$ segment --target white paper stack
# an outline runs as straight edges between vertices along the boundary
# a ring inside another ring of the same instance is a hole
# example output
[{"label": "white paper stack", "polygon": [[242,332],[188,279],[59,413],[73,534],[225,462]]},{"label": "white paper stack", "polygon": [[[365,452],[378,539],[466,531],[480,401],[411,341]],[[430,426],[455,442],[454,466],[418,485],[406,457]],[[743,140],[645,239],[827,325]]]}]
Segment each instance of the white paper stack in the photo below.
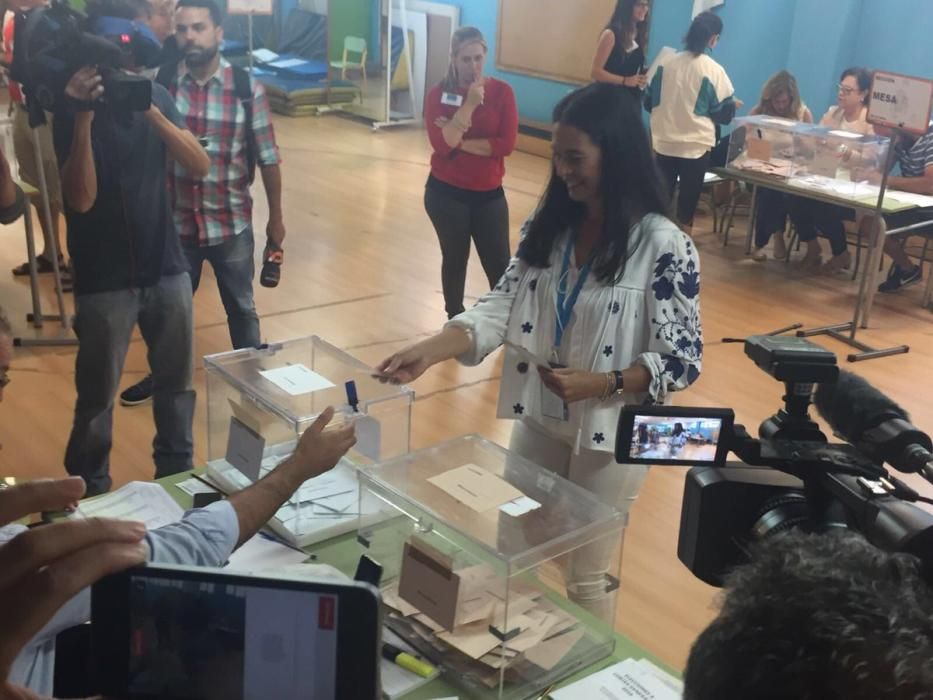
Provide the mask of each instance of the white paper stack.
[{"label": "white paper stack", "polygon": [[620,662],[601,671],[551,693],[552,700],[576,700],[580,698],[604,698],[608,700],[623,700],[629,698],[637,698],[641,700],[680,700],[683,695],[683,683],[646,659],[635,660],[630,658]]}]

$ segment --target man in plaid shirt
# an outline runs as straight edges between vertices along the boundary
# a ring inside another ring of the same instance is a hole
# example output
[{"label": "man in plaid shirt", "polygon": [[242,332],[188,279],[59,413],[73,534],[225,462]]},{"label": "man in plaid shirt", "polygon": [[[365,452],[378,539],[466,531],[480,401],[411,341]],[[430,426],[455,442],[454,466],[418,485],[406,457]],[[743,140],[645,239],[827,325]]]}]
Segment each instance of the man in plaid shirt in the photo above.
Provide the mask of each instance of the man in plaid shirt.
[{"label": "man in plaid shirt", "polygon": [[[211,158],[210,173],[203,179],[193,177],[176,164],[170,168],[169,182],[174,198],[175,223],[190,265],[193,291],[198,289],[203,262],[208,261],[214,269],[234,349],[261,345],[259,321],[253,297],[254,257],[250,160],[259,168],[268,203],[269,217],[263,261],[281,265],[285,232],[281,203],[281,170],[267,99],[261,84],[249,77],[251,111],[237,92],[235,70],[218,52],[223,36],[221,12],[213,0],[179,0],[175,14],[177,47],[184,59],[166,83],[189,130],[197,136]],[[138,405],[151,399],[151,377],[147,377],[121,394],[122,405]],[[248,110],[252,112],[251,129],[247,125]]]}]

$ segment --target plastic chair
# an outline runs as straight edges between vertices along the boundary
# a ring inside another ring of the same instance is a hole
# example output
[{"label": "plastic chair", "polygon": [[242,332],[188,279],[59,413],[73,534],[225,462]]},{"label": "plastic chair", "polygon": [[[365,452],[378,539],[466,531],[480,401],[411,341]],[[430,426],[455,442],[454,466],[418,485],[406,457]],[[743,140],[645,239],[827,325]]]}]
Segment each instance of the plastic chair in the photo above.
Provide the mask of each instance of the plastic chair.
[{"label": "plastic chair", "polygon": [[[347,80],[347,70],[357,70],[361,72],[362,77],[362,81],[365,87],[367,81],[366,64],[368,52],[367,43],[365,39],[353,36],[345,36],[344,41],[342,60],[338,61],[331,61],[330,66],[341,71],[341,79]],[[356,60],[351,60],[351,55],[358,59]]]}]

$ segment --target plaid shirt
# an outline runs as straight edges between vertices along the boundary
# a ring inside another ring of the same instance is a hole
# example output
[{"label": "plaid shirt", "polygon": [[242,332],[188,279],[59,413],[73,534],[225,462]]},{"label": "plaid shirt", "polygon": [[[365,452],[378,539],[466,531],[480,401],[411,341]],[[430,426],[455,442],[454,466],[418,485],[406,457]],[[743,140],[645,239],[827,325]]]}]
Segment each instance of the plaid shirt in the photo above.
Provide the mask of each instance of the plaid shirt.
[{"label": "plaid shirt", "polygon": [[[221,244],[251,226],[252,204],[249,188],[245,111],[236,95],[232,66],[222,57],[217,72],[202,84],[198,84],[182,62],[179,73],[169,89],[189,129],[205,147],[211,163],[208,175],[202,179],[195,179],[176,162],[170,170],[169,182],[173,197],[175,225],[184,245],[205,247]],[[251,79],[253,102],[252,126],[257,150],[256,161],[258,167],[280,164],[266,95],[260,83]]]}]

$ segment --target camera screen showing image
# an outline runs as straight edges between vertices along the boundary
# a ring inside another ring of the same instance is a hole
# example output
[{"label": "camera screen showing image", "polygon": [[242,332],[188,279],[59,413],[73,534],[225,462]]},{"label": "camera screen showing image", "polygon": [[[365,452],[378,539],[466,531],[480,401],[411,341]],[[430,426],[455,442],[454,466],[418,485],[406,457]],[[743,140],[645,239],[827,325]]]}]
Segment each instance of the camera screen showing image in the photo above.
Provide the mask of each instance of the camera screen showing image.
[{"label": "camera screen showing image", "polygon": [[140,575],[131,577],[129,611],[130,619],[128,689],[134,695],[168,698],[222,698],[227,699],[273,697],[283,700],[306,698],[336,699],[337,633],[338,597],[307,591],[290,591],[203,581],[173,581]]},{"label": "camera screen showing image", "polygon": [[702,409],[679,407],[626,407],[621,413],[616,451],[616,460],[621,463],[637,463],[682,465],[715,465],[724,463],[734,416],[730,409]]}]

